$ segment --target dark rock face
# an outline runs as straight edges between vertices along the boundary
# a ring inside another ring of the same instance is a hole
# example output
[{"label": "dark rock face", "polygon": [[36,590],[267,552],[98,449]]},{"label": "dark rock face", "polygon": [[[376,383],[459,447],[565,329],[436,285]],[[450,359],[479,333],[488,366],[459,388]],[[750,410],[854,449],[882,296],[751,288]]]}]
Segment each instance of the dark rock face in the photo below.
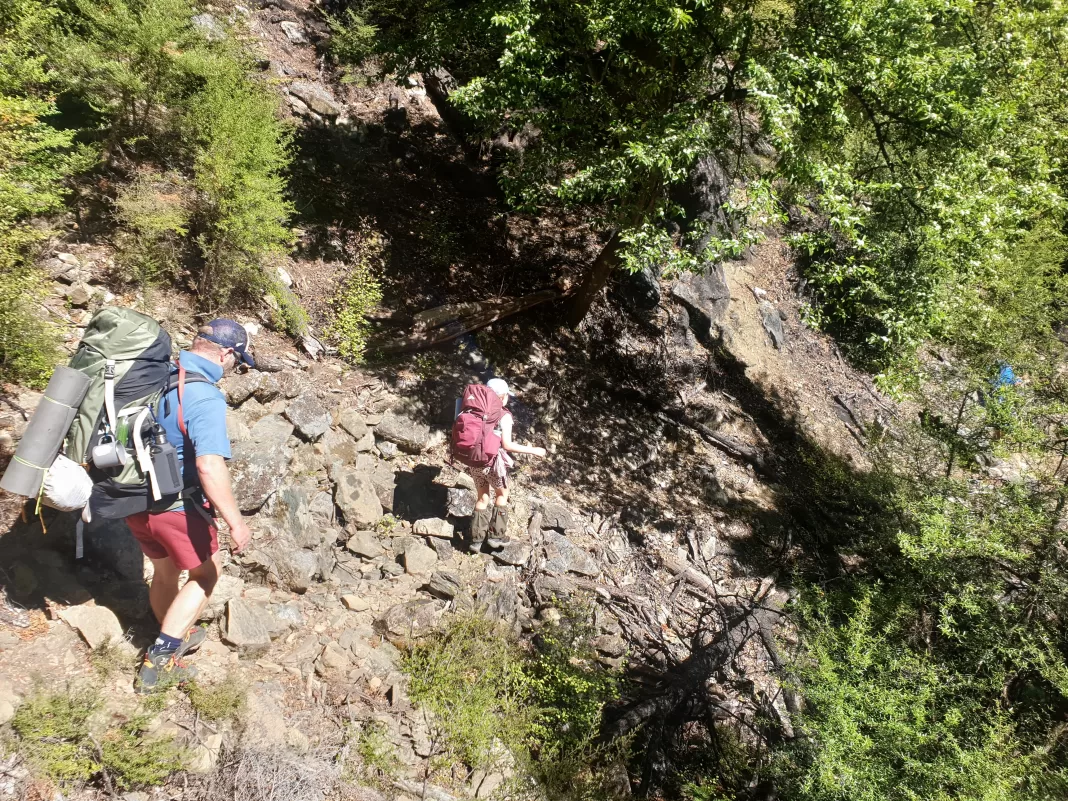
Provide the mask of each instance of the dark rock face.
[{"label": "dark rock face", "polygon": [[661,299],[659,276],[654,269],[648,267],[641,271],[633,273],[619,270],[611,290],[612,296],[624,307],[642,315],[646,315],[653,311],[659,306]]},{"label": "dark rock face", "polygon": [[707,271],[701,274],[686,274],[673,284],[671,289],[672,297],[688,311],[690,329],[701,343],[708,346],[713,338],[713,327],[717,325],[729,309],[730,295],[722,265],[709,265]]},{"label": "dark rock face", "polygon": [[269,415],[252,426],[250,433],[251,439],[233,444],[230,468],[235,497],[242,512],[256,512],[271,495],[279,490],[285,482],[291,455],[286,443],[293,430],[293,425],[276,415]]}]

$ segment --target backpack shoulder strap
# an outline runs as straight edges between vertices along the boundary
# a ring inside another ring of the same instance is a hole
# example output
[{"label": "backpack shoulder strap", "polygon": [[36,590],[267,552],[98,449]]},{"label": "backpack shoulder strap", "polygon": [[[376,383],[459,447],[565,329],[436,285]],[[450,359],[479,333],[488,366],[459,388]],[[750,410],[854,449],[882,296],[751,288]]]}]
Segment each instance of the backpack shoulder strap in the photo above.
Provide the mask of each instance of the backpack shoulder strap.
[{"label": "backpack shoulder strap", "polygon": [[187,382],[192,383],[214,383],[204,376],[197,374],[188,375],[183,365],[179,361],[177,375],[172,377],[168,384],[168,392],[172,389],[177,388],[178,399],[177,418],[178,427],[184,437],[188,438],[188,434],[184,419],[183,409],[185,386]]}]

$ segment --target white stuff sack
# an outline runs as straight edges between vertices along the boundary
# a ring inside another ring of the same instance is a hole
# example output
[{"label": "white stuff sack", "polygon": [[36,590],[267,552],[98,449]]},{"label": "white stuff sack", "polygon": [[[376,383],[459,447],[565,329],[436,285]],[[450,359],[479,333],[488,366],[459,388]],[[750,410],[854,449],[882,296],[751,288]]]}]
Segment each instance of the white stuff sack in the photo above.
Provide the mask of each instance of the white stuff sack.
[{"label": "white stuff sack", "polygon": [[93,482],[84,468],[79,464],[62,455],[58,455],[44,477],[41,498],[42,505],[63,511],[73,511],[84,508],[88,503],[93,486]]}]

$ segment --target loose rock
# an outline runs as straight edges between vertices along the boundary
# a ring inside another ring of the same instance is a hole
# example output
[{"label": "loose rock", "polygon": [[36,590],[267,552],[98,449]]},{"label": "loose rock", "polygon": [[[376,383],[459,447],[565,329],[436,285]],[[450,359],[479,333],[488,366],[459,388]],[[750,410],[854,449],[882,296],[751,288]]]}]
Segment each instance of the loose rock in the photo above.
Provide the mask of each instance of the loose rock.
[{"label": "loose rock", "polygon": [[454,528],[451,523],[445,520],[437,518],[427,518],[415,522],[413,528],[414,533],[418,535],[451,539],[454,535]]},{"label": "loose rock", "polygon": [[423,574],[429,571],[438,560],[437,555],[434,550],[419,542],[415,542],[407,547],[404,552],[404,560],[406,572],[410,574]]},{"label": "loose rock", "polygon": [[314,112],[328,118],[335,118],[341,113],[342,109],[324,88],[316,84],[298,81],[289,86],[289,93],[299,98]]},{"label": "loose rock", "polygon": [[382,418],[376,429],[376,435],[381,438],[394,443],[406,452],[417,454],[423,452],[428,446],[430,439],[430,429],[428,425],[417,422],[404,415],[388,411]]},{"label": "loose rock", "polygon": [[361,440],[371,431],[364,421],[362,415],[350,407],[342,410],[338,416],[338,425],[345,431],[355,440]]},{"label": "loose rock", "polygon": [[315,395],[311,392],[306,392],[290,402],[285,413],[286,418],[293,423],[301,437],[310,441],[316,440],[330,428],[331,420],[330,414]]},{"label": "loose rock", "polygon": [[371,478],[367,473],[348,468],[344,468],[336,472],[335,503],[341,511],[346,523],[358,526],[368,526],[374,524],[382,515],[382,506]]},{"label": "loose rock", "polygon": [[384,554],[384,549],[372,531],[358,531],[346,542],[346,548],[356,555],[366,559],[373,559]]},{"label": "loose rock", "polygon": [[600,567],[596,560],[587,552],[575,545],[566,537],[553,531],[546,531],[545,536],[545,544],[548,557],[544,567],[547,572],[560,573],[571,572],[590,577],[596,577],[600,572]]},{"label": "loose rock", "polygon": [[459,488],[451,488],[447,490],[447,515],[454,517],[468,517],[472,515],[476,501],[475,493],[471,490]]},{"label": "loose rock", "polygon": [[519,541],[510,541],[505,543],[503,547],[493,552],[494,558],[503,563],[509,565],[522,567],[526,565],[531,555],[532,551],[531,546],[527,543]]},{"label": "loose rock", "polygon": [[212,42],[216,42],[223,41],[226,37],[226,32],[216,19],[212,15],[207,13],[203,13],[192,17],[190,21],[194,27],[202,34],[207,41]]},{"label": "loose rock", "polygon": [[77,630],[92,649],[108,642],[115,644],[126,644],[123,629],[116,616],[111,610],[105,607],[85,604],[62,609],[59,614],[60,618]]},{"label": "loose rock", "polygon": [[275,624],[270,614],[264,607],[240,599],[231,599],[227,605],[226,631],[222,634],[224,641],[244,652],[254,652],[264,650],[269,646],[271,641],[270,632]]},{"label": "loose rock", "polygon": [[455,573],[444,571],[436,571],[432,575],[428,584],[428,589],[433,593],[447,599],[451,599],[461,592],[461,584],[460,579]]},{"label": "loose rock", "polygon": [[290,42],[294,44],[307,44],[308,41],[305,35],[305,31],[304,27],[295,22],[289,21],[281,21],[280,26]]}]

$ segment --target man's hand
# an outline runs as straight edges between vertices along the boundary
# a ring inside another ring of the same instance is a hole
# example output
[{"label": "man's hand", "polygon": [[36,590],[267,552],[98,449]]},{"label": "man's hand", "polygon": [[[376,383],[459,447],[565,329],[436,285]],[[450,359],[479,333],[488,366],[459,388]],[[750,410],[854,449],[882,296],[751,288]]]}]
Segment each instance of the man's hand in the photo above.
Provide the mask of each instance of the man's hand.
[{"label": "man's hand", "polygon": [[234,521],[238,524],[230,526],[230,550],[234,553],[241,553],[246,547],[251,539],[251,530],[243,519],[239,521]]}]

